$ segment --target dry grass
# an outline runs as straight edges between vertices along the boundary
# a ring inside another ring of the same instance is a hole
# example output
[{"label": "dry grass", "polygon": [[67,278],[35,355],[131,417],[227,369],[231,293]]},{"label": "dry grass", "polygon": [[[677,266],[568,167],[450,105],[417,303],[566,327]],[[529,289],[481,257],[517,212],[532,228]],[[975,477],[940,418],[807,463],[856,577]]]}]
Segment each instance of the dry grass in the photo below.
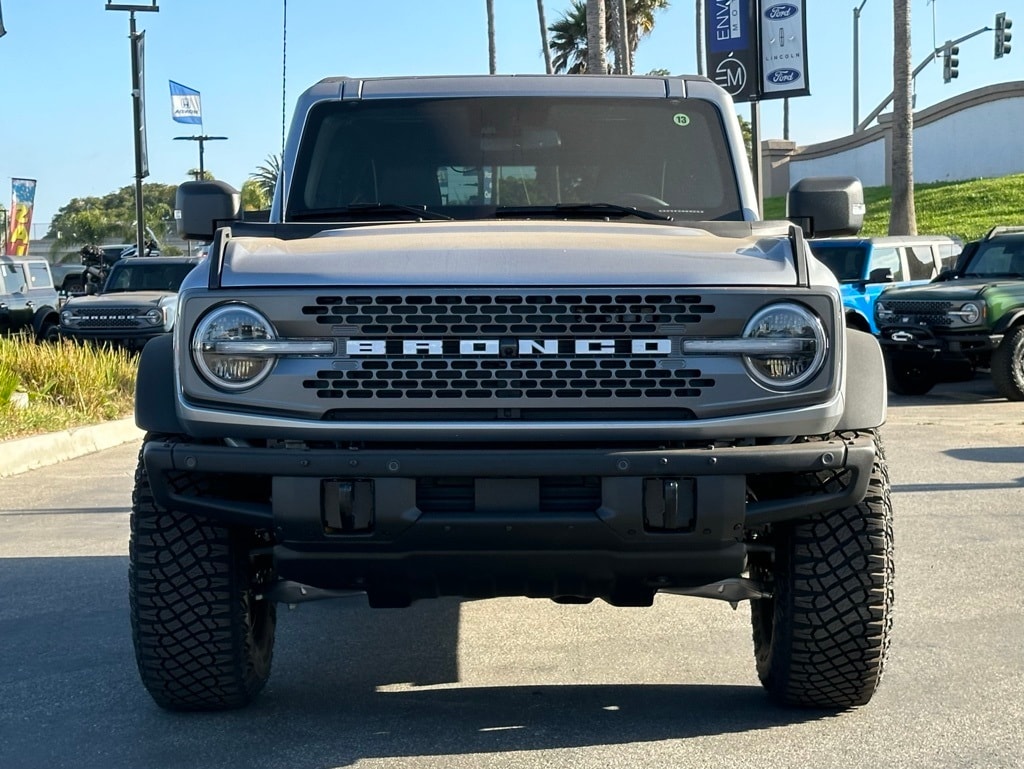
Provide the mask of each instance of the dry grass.
[{"label": "dry grass", "polygon": [[[137,358],[122,351],[75,344],[67,341],[51,344],[37,344],[27,337],[0,338],[0,440],[56,431],[130,416],[133,410]],[[16,405],[11,399],[15,393],[27,393],[28,405]]]}]

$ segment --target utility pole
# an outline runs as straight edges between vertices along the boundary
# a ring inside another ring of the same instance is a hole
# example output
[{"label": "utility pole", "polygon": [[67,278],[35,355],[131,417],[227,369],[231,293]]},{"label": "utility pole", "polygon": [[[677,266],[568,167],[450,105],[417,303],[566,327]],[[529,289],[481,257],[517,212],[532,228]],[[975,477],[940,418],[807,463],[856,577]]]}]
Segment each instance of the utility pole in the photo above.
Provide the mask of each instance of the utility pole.
[{"label": "utility pole", "polygon": [[151,5],[138,5],[107,3],[106,10],[130,12],[130,31],[132,79],[133,120],[134,132],[136,229],[137,254],[145,254],[145,239],[146,232],[143,208],[143,179],[149,175],[144,118],[144,33],[137,33],[135,16],[136,12],[159,12],[156,0],[152,0]]},{"label": "utility pole", "polygon": [[853,9],[853,131],[855,134],[858,129],[859,117],[859,26],[861,11],[868,0],[862,0],[859,7]]},{"label": "utility pole", "polygon": [[[957,46],[961,43],[976,36],[992,30],[988,27],[984,27],[971,33],[947,42],[942,46],[932,51],[912,72],[912,79],[916,79],[923,69],[934,60],[944,55],[947,50]],[[865,130],[870,124],[893,100],[895,92],[891,92],[857,127],[857,130]]]},{"label": "utility pole", "polygon": [[199,148],[199,175],[198,180],[203,180],[204,176],[204,145],[206,141],[215,140],[225,140],[229,137],[221,136],[197,135],[199,136],[184,136],[174,137],[175,140],[189,140],[198,142]]}]

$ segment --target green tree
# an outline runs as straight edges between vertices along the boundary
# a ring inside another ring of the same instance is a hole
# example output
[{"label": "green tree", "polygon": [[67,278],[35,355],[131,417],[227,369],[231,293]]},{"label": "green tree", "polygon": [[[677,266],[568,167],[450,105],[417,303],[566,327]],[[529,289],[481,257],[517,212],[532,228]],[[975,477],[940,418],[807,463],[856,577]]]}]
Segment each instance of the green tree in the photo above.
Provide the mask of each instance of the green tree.
[{"label": "green tree", "polygon": [[[135,189],[133,184],[102,196],[96,197],[74,198],[58,210],[52,220],[47,236],[55,241],[52,247],[53,252],[72,250],[77,246],[99,243],[109,239],[116,239],[131,243],[135,238]],[[143,184],[143,213],[145,226],[160,240],[164,240],[171,231],[174,223],[173,215],[177,186],[155,183]]]},{"label": "green tree", "polygon": [[250,178],[243,183],[240,191],[242,207],[244,211],[257,211],[269,209],[271,201],[271,199],[266,193],[261,183],[254,178]]},{"label": "green tree", "polygon": [[266,159],[249,178],[257,183],[263,192],[267,200],[272,200],[280,173],[281,162],[280,155],[276,154],[270,154]]}]

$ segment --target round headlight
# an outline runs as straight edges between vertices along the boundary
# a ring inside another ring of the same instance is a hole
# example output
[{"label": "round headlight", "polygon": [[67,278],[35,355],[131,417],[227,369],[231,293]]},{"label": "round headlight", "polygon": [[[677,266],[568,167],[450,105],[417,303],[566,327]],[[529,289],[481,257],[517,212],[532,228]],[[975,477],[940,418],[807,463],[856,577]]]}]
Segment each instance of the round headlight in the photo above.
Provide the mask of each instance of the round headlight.
[{"label": "round headlight", "polygon": [[961,320],[966,324],[973,324],[977,323],[981,316],[981,309],[976,303],[968,302],[961,306],[959,311]]},{"label": "round headlight", "polygon": [[65,325],[72,325],[76,320],[73,312],[68,310],[63,310],[60,317],[61,319],[61,323]]},{"label": "round headlight", "polygon": [[827,351],[827,341],[821,321],[805,307],[791,303],[779,303],[764,308],[754,315],[746,326],[743,336],[748,339],[763,341],[764,351],[743,356],[749,372],[755,380],[761,384],[775,389],[796,387],[806,382],[821,370]]},{"label": "round headlight", "polygon": [[147,323],[154,325],[162,325],[164,321],[164,315],[163,310],[156,308],[152,308],[145,313],[144,318]]},{"label": "round headlight", "polygon": [[895,314],[885,302],[877,301],[875,306],[875,315],[877,320],[882,321],[888,321],[892,319]]},{"label": "round headlight", "polygon": [[191,347],[194,363],[206,380],[215,386],[226,389],[239,390],[254,386],[269,374],[273,366],[274,358],[265,355],[247,354],[218,350],[219,342],[260,341],[277,338],[272,325],[265,317],[253,309],[243,305],[223,305],[210,312],[197,326],[193,334]]}]

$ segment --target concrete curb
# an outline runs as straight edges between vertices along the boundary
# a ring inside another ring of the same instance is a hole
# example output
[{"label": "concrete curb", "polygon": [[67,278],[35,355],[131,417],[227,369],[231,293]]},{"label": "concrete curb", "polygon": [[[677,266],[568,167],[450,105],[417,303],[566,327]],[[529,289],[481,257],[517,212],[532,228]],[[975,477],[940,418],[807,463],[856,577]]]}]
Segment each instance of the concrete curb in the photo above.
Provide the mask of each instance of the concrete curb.
[{"label": "concrete curb", "polygon": [[114,421],[19,439],[0,443],[0,479],[119,445],[134,440],[140,441],[145,433],[135,425],[134,417]]}]

